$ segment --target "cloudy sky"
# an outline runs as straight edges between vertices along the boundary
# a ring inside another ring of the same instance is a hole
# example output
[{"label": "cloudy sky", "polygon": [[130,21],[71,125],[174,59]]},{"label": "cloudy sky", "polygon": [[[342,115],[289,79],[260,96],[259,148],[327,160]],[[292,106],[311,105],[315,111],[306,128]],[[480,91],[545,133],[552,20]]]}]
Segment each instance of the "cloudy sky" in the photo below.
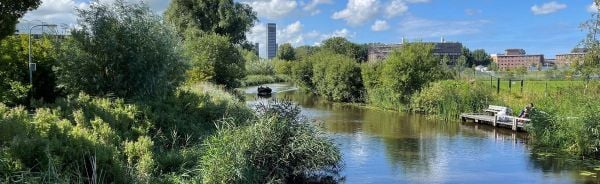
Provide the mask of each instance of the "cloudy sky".
[{"label": "cloudy sky", "polygon": [[[554,58],[554,54],[568,52],[586,35],[578,26],[589,18],[593,11],[592,0],[235,0],[251,5],[260,17],[259,21],[248,35],[250,41],[261,43],[261,55],[264,55],[266,36],[266,23],[277,23],[278,34],[277,43],[291,43],[295,46],[318,44],[324,39],[334,36],[341,36],[358,43],[380,42],[385,43],[398,43],[404,38],[409,40],[438,41],[442,37],[449,41],[461,42],[471,49],[482,48],[491,53],[503,52],[504,48],[524,48],[530,54],[545,54],[547,58]],[[43,21],[63,25],[63,27],[72,26],[77,22],[73,9],[86,7],[90,0],[42,0],[43,4],[40,8],[27,14],[23,19],[20,28]],[[163,13],[171,0],[144,0],[156,13]]]}]

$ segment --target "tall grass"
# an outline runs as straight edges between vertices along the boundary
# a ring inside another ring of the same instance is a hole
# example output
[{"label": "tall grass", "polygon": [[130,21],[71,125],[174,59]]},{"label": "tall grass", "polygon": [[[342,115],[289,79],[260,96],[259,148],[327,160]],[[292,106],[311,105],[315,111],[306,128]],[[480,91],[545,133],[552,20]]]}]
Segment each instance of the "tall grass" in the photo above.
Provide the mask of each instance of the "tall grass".
[{"label": "tall grass", "polygon": [[494,99],[491,89],[482,86],[476,83],[472,83],[464,81],[445,80],[432,83],[411,97],[411,101],[410,106],[412,111],[424,113],[432,115],[442,119],[450,120],[457,119],[460,114],[466,112],[479,112],[490,104]]},{"label": "tall grass", "polygon": [[307,121],[299,118],[300,108],[287,102],[282,103],[258,105],[258,117],[249,126],[237,127],[225,126],[215,135],[206,141],[206,151],[203,157],[201,170],[204,183],[294,183],[338,178],[341,158],[338,148]]}]

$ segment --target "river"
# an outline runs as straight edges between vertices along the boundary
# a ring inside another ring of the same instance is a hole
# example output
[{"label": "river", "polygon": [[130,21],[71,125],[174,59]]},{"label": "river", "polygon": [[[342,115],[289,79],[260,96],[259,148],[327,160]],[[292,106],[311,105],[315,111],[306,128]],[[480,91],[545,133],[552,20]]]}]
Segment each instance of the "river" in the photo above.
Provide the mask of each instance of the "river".
[{"label": "river", "polygon": [[[305,117],[319,121],[318,125],[339,147],[343,155],[344,168],[341,174],[345,177],[345,183],[541,183],[600,183],[597,177],[598,171],[593,170],[594,166],[585,165],[572,159],[558,158],[533,152],[526,142],[527,134],[514,132],[510,130],[469,123],[436,121],[421,115],[382,111],[346,104],[327,102],[315,96],[300,91],[288,84],[268,84],[275,92],[272,98],[292,100],[301,106]],[[244,88],[249,105],[263,100],[256,97],[256,87]]]}]

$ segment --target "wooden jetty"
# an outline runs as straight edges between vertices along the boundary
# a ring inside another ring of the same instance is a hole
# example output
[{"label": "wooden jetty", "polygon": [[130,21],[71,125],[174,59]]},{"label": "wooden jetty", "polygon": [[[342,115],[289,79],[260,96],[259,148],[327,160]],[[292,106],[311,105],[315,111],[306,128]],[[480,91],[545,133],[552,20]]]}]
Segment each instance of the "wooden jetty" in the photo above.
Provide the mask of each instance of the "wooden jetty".
[{"label": "wooden jetty", "polygon": [[506,107],[490,105],[485,111],[485,113],[464,113],[459,116],[463,122],[470,121],[477,123],[485,124],[489,124],[495,127],[501,127],[510,128],[514,131],[520,130],[524,131],[524,124],[532,120],[525,118],[521,118],[513,116],[499,116],[496,114],[500,111],[508,109]]}]

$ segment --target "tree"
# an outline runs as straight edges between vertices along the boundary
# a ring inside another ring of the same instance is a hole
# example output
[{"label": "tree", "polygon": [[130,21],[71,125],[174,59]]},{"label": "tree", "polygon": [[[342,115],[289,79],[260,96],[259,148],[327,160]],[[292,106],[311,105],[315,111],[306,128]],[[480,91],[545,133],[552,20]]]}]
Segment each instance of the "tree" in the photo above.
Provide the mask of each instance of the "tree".
[{"label": "tree", "polygon": [[92,3],[89,9],[79,9],[78,13],[81,29],[71,31],[71,38],[66,40],[60,57],[61,61],[56,69],[60,85],[64,87],[68,92],[76,93],[81,91],[94,95],[113,95],[124,98],[135,97],[161,97],[173,91],[183,81],[185,65],[178,50],[178,40],[174,32],[162,23],[160,16],[153,14],[149,8],[143,5],[126,3],[121,0],[118,0],[112,4],[106,4],[96,1]]},{"label": "tree", "polygon": [[468,48],[464,47],[462,47],[462,56],[465,56],[466,58],[466,65],[464,66],[468,67],[472,67],[474,63],[474,60],[471,52]]},{"label": "tree", "polygon": [[487,53],[486,53],[484,49],[477,49],[473,51],[471,55],[472,55],[473,59],[473,65],[476,66],[481,65],[486,66],[490,64],[491,62],[491,56]]},{"label": "tree", "polygon": [[362,100],[363,90],[363,86],[360,68],[356,61],[351,57],[334,53],[330,51],[322,51],[310,57],[309,59],[313,64],[313,71],[312,82],[315,88],[315,92],[329,100],[343,102],[354,102]]},{"label": "tree", "polygon": [[[597,39],[600,35],[600,13],[593,13],[592,18],[581,25],[582,29],[587,29],[588,33],[584,39],[580,44],[586,51],[585,55],[582,62],[576,62],[577,64],[575,68],[576,72],[580,73],[586,82],[586,90],[587,88],[587,84],[593,75],[600,72],[600,41]],[[600,7],[597,6],[600,5],[600,0],[594,0],[596,10],[600,10]]]},{"label": "tree", "polygon": [[188,29],[195,29],[203,33],[215,33],[220,35],[229,37],[234,44],[242,44],[246,39],[245,33],[249,31],[257,20],[256,14],[249,5],[236,2],[232,0],[173,0],[166,11],[165,16],[166,21],[174,25],[177,32],[183,37]]},{"label": "tree", "polygon": [[356,59],[359,58],[359,54],[360,48],[359,46],[347,40],[346,38],[342,37],[333,37],[323,41],[322,46],[323,49],[331,51],[336,54],[339,54],[348,56]]},{"label": "tree", "polygon": [[277,53],[277,58],[287,61],[291,61],[296,59],[295,53],[294,49],[290,43],[286,43],[279,46],[279,49]]},{"label": "tree", "polygon": [[36,9],[41,3],[41,0],[0,0],[0,40],[1,40],[10,35],[14,34],[16,24],[18,23],[18,19],[22,17],[26,12]]},{"label": "tree", "polygon": [[401,102],[408,102],[409,97],[416,91],[420,89],[427,84],[433,81],[441,79],[448,78],[448,74],[446,72],[441,66],[439,62],[439,58],[433,55],[434,44],[418,43],[411,43],[404,46],[398,51],[393,52],[384,62],[381,70],[380,85],[379,87],[393,91],[390,97]]},{"label": "tree", "polygon": [[185,47],[185,53],[191,60],[191,69],[187,71],[189,82],[209,81],[217,84],[224,85],[228,88],[234,88],[239,87],[240,83],[239,80],[245,76],[245,62],[242,56],[233,44],[229,42],[229,38],[212,33],[213,34],[205,34],[197,38],[193,39],[197,41],[190,42],[186,42]]},{"label": "tree", "polygon": [[295,48],[295,53],[296,59],[301,60],[308,57],[318,51],[318,47],[311,46],[305,45],[306,46],[302,46]]},{"label": "tree", "polygon": [[59,91],[56,87],[56,79],[55,74],[52,69],[57,63],[57,44],[52,37],[47,36],[37,39],[32,39],[32,52],[33,60],[36,64],[36,70],[32,75],[33,86],[29,85],[28,65],[29,43],[28,35],[15,35],[9,36],[0,41],[0,102],[10,106],[17,105],[28,105],[27,101],[29,97],[47,102],[53,102],[56,97],[60,95]]},{"label": "tree", "polygon": [[458,75],[459,79],[460,77],[465,65],[467,64],[467,57],[463,56],[465,55],[460,55],[457,61],[456,67]]}]

